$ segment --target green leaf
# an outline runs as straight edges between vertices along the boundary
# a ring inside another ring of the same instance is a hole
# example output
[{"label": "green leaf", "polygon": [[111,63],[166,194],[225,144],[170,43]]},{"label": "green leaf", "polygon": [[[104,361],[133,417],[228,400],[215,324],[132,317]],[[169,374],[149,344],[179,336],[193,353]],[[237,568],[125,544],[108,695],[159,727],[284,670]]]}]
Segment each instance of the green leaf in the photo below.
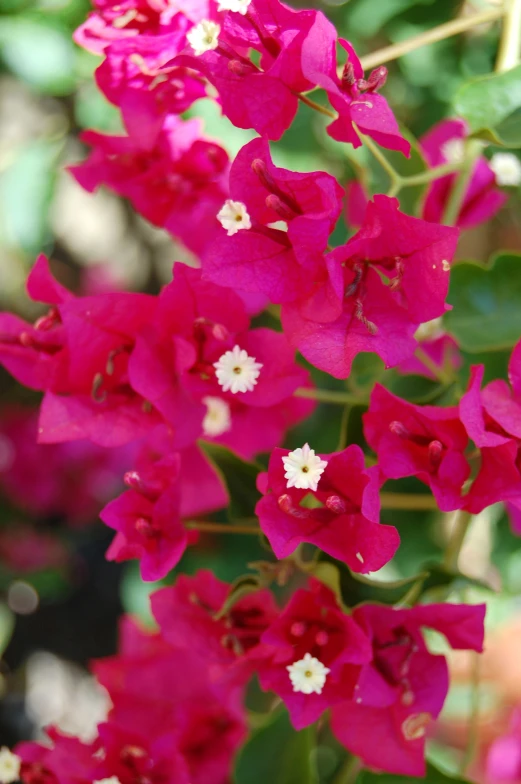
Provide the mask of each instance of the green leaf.
[{"label": "green leaf", "polygon": [[511,147],[521,147],[521,65],[506,72],[478,78],[467,83],[457,93],[454,100],[454,112],[466,120],[473,135],[494,143]]},{"label": "green leaf", "polygon": [[496,351],[510,348],[518,341],[521,334],[521,255],[503,253],[494,257],[491,265],[486,267],[474,262],[466,262],[458,265],[452,270],[450,290],[448,300],[453,306],[453,310],[447,313],[444,318],[446,328],[457,340],[463,349],[472,353],[484,351]]},{"label": "green leaf", "polygon": [[55,95],[64,95],[72,92],[75,85],[74,65],[75,61],[75,50],[68,30],[47,23],[40,19],[23,17],[11,17],[3,20],[0,32],[0,56],[8,68],[20,78],[39,90]]},{"label": "green leaf", "polygon": [[315,784],[316,778],[312,764],[311,752],[312,748],[311,735],[311,727],[297,733],[292,727],[286,712],[281,712],[265,726],[252,735],[240,753],[237,761],[234,778],[234,784]]},{"label": "green leaf", "polygon": [[256,485],[258,473],[263,469],[259,466],[242,460],[229,450],[219,445],[207,442],[200,442],[200,446],[218,470],[227,486],[230,497],[230,503],[228,510],[230,520],[253,517],[255,506],[260,497]]},{"label": "green leaf", "polygon": [[353,607],[365,601],[377,602],[388,605],[394,605],[403,601],[411,590],[417,585],[421,589],[425,581],[430,576],[428,571],[422,572],[412,577],[394,581],[377,580],[353,573],[344,565],[329,559],[326,554],[313,571],[313,576],[331,588],[345,607]]},{"label": "green leaf", "polygon": [[[418,782],[420,779],[400,775],[372,773],[368,771],[364,771],[356,778],[356,784],[406,784],[406,782]],[[459,778],[455,778],[446,775],[430,764],[428,764],[426,776],[420,780],[426,784],[454,784],[457,782],[464,784],[467,780]]]}]

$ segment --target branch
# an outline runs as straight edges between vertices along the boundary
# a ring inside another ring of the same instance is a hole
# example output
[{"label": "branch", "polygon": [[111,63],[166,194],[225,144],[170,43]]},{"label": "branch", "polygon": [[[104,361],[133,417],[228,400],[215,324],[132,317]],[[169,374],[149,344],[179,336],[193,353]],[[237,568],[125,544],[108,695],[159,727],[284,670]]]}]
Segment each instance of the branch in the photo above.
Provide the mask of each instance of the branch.
[{"label": "branch", "polygon": [[[487,10],[469,17],[456,19],[413,37],[381,49],[360,59],[364,70],[369,70],[398,58],[423,46],[440,41],[469,30],[482,24],[494,21],[503,17],[506,12],[503,8]],[[519,0],[510,0],[514,3],[519,3]]]},{"label": "branch", "polygon": [[425,494],[412,494],[402,493],[382,492],[380,494],[381,508],[388,510],[434,511],[439,509],[437,503],[433,496]]},{"label": "branch", "polygon": [[299,388],[293,393],[295,397],[310,399],[320,402],[329,403],[337,405],[365,405],[367,401],[359,398],[347,392],[314,388]]},{"label": "branch", "polygon": [[186,528],[190,530],[195,530],[203,532],[233,534],[254,535],[258,535],[261,533],[261,529],[257,526],[242,524],[234,524],[218,523],[198,521],[184,523]]},{"label": "branch", "polygon": [[506,12],[503,23],[503,27],[495,71],[499,73],[509,70],[517,65],[521,57],[521,0],[505,0]]}]

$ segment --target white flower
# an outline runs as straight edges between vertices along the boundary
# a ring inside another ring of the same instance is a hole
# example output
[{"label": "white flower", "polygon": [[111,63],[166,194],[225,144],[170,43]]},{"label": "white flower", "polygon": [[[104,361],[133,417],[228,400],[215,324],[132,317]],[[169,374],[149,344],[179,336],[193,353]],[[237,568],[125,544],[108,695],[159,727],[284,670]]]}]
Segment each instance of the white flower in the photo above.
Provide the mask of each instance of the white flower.
[{"label": "white flower", "polygon": [[231,418],[230,407],[224,399],[210,396],[203,397],[203,402],[207,407],[207,411],[202,424],[204,435],[211,437],[217,437],[231,429]]},{"label": "white flower", "polygon": [[247,13],[248,8],[251,3],[251,0],[219,0],[218,11],[228,11],[237,12],[243,15]]},{"label": "white flower", "polygon": [[242,229],[251,229],[251,220],[245,204],[239,201],[227,200],[216,217],[227,232],[228,236],[232,236]]},{"label": "white flower", "polygon": [[233,395],[242,392],[252,391],[256,384],[263,364],[256,362],[255,358],[249,356],[245,350],[235,345],[233,350],[225,352],[214,365],[218,382],[224,391],[231,391]]},{"label": "white flower", "polygon": [[501,186],[519,186],[521,183],[521,161],[512,153],[499,152],[494,154],[490,161],[490,166],[496,177],[497,184]]},{"label": "white flower", "polygon": [[12,784],[12,782],[18,781],[20,776],[21,758],[11,752],[8,748],[4,746],[0,750],[0,784]]},{"label": "white flower", "polygon": [[326,676],[330,673],[330,669],[326,667],[317,659],[306,653],[304,658],[287,667],[287,668],[294,692],[300,692],[308,695],[314,693],[321,694],[326,681]]},{"label": "white flower", "polygon": [[460,138],[452,138],[445,142],[441,147],[441,151],[448,163],[458,164],[462,162],[464,158],[465,147],[464,140]]},{"label": "white flower", "polygon": [[302,448],[298,448],[282,458],[284,466],[287,483],[288,488],[294,487],[298,489],[308,489],[316,491],[321,476],[327,466],[327,462],[318,457],[313,449],[312,450],[307,443]]},{"label": "white flower", "polygon": [[220,25],[210,20],[202,20],[199,24],[193,27],[187,34],[187,38],[188,42],[192,47],[196,56],[200,56],[206,52],[216,49],[218,45],[218,37],[221,30]]}]

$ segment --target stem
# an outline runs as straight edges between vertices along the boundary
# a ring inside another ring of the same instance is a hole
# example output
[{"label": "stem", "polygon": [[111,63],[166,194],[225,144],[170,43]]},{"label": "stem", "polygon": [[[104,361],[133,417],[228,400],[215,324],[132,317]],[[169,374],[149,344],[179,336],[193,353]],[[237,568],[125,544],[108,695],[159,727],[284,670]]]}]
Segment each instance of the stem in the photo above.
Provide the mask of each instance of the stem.
[{"label": "stem", "polygon": [[460,170],[462,164],[458,163],[448,163],[433,168],[420,173],[403,178],[404,185],[408,186],[412,186],[420,184],[427,184],[446,175],[452,174]]},{"label": "stem", "polygon": [[435,377],[441,384],[446,385],[452,383],[453,379],[445,370],[437,365],[421,347],[418,347],[415,352],[416,357]]},{"label": "stem", "polygon": [[477,159],[481,153],[483,146],[482,141],[469,139],[465,145],[465,157],[459,174],[454,184],[442,218],[442,223],[453,226],[456,225],[458,217],[474,171],[474,167]]},{"label": "stem", "polygon": [[339,405],[363,405],[368,402],[346,392],[313,388],[298,388],[293,394],[297,397],[315,400],[319,402],[329,403]]},{"label": "stem", "polygon": [[195,530],[204,532],[234,534],[255,535],[259,535],[261,532],[259,527],[243,524],[226,524],[198,521],[185,523],[185,527],[190,530]]},{"label": "stem", "polygon": [[[426,45],[440,41],[471,29],[485,23],[492,22],[503,17],[505,12],[502,7],[481,12],[472,16],[453,20],[413,37],[381,49],[361,58],[362,67],[366,70],[375,68],[390,61],[397,59],[406,54]],[[510,0],[514,3],[520,0]]]},{"label": "stem", "polygon": [[454,513],[451,535],[445,552],[444,561],[444,565],[447,570],[453,572],[457,571],[460,552],[472,518],[471,514],[463,510],[460,510]]},{"label": "stem", "polygon": [[338,774],[335,778],[333,784],[354,784],[362,766],[359,758],[355,756],[349,756],[342,766]]},{"label": "stem", "polygon": [[468,723],[468,737],[466,750],[462,758],[459,770],[460,775],[463,776],[472,761],[478,745],[479,724],[480,702],[480,677],[481,661],[479,653],[473,653],[472,672],[472,681],[471,702]]},{"label": "stem", "polygon": [[499,73],[509,70],[517,65],[521,56],[521,0],[505,0],[504,4],[506,9],[506,13],[503,23],[503,29],[496,64],[495,71]]},{"label": "stem", "polygon": [[362,134],[355,124],[355,128],[361,137],[363,142],[391,179],[391,185],[402,184],[402,178],[378,147],[369,136]]},{"label": "stem", "polygon": [[332,119],[337,119],[337,114],[318,103],[312,100],[305,95],[301,94],[296,95],[300,101],[316,111],[321,113]]},{"label": "stem", "polygon": [[380,493],[381,508],[389,510],[403,510],[426,511],[438,510],[438,506],[435,498],[430,495],[385,492]]}]

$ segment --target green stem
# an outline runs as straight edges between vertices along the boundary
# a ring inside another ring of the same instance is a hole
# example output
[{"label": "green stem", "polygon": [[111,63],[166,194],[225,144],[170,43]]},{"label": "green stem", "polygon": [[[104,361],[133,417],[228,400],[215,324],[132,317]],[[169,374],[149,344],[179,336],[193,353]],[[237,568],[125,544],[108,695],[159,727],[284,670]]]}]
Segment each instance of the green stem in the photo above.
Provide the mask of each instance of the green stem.
[{"label": "green stem", "polygon": [[454,514],[453,519],[451,535],[444,556],[444,565],[447,570],[451,572],[457,572],[459,557],[465,537],[472,519],[472,515],[464,510],[459,510]]},{"label": "green stem", "polygon": [[429,511],[438,510],[438,506],[435,498],[431,495],[384,492],[380,493],[381,508],[388,510],[400,510],[423,511]]},{"label": "green stem", "polygon": [[315,400],[319,402],[329,403],[337,405],[363,405],[367,402],[347,392],[314,388],[298,388],[293,394],[297,397]]},{"label": "green stem", "polygon": [[483,145],[482,141],[470,139],[465,143],[465,157],[458,176],[455,181],[442,218],[442,223],[453,226],[456,225],[458,217],[474,171],[475,164],[483,149]]},{"label": "green stem", "polygon": [[226,524],[198,521],[194,521],[185,523],[185,527],[190,530],[195,530],[203,532],[232,534],[255,535],[259,535],[261,532],[259,527],[243,524]]},{"label": "green stem", "polygon": [[492,22],[502,17],[505,12],[501,7],[484,11],[468,17],[461,17],[424,32],[418,35],[376,51],[360,59],[364,70],[372,69],[398,58],[423,46],[443,40],[472,29],[480,25]]},{"label": "green stem", "polygon": [[479,653],[473,653],[471,701],[468,724],[468,737],[466,749],[461,761],[459,772],[461,776],[464,776],[475,755],[479,740],[480,689],[481,661]]},{"label": "green stem", "polygon": [[519,63],[521,56],[521,0],[505,0],[506,14],[504,18],[502,34],[496,64],[495,71],[499,73],[509,70],[514,67]]},{"label": "green stem", "polygon": [[349,756],[344,763],[334,780],[333,784],[354,784],[361,769],[361,763],[358,757],[354,756]]},{"label": "green stem", "polygon": [[421,347],[418,347],[415,352],[416,357],[435,377],[442,385],[449,385],[453,380],[452,376],[448,374],[445,370],[437,365]]},{"label": "green stem", "polygon": [[355,128],[361,137],[365,145],[389,176],[391,180],[391,185],[402,184],[402,178],[385,156],[381,151],[377,144],[368,136],[361,133],[355,124]]},{"label": "green stem", "polygon": [[318,103],[312,100],[303,94],[298,94],[297,96],[300,101],[311,108],[320,113],[332,119],[337,119],[337,114]]},{"label": "green stem", "polygon": [[422,184],[427,184],[446,175],[452,174],[460,170],[462,164],[458,163],[448,163],[433,168],[420,173],[403,178],[403,181],[406,186],[412,186]]}]

